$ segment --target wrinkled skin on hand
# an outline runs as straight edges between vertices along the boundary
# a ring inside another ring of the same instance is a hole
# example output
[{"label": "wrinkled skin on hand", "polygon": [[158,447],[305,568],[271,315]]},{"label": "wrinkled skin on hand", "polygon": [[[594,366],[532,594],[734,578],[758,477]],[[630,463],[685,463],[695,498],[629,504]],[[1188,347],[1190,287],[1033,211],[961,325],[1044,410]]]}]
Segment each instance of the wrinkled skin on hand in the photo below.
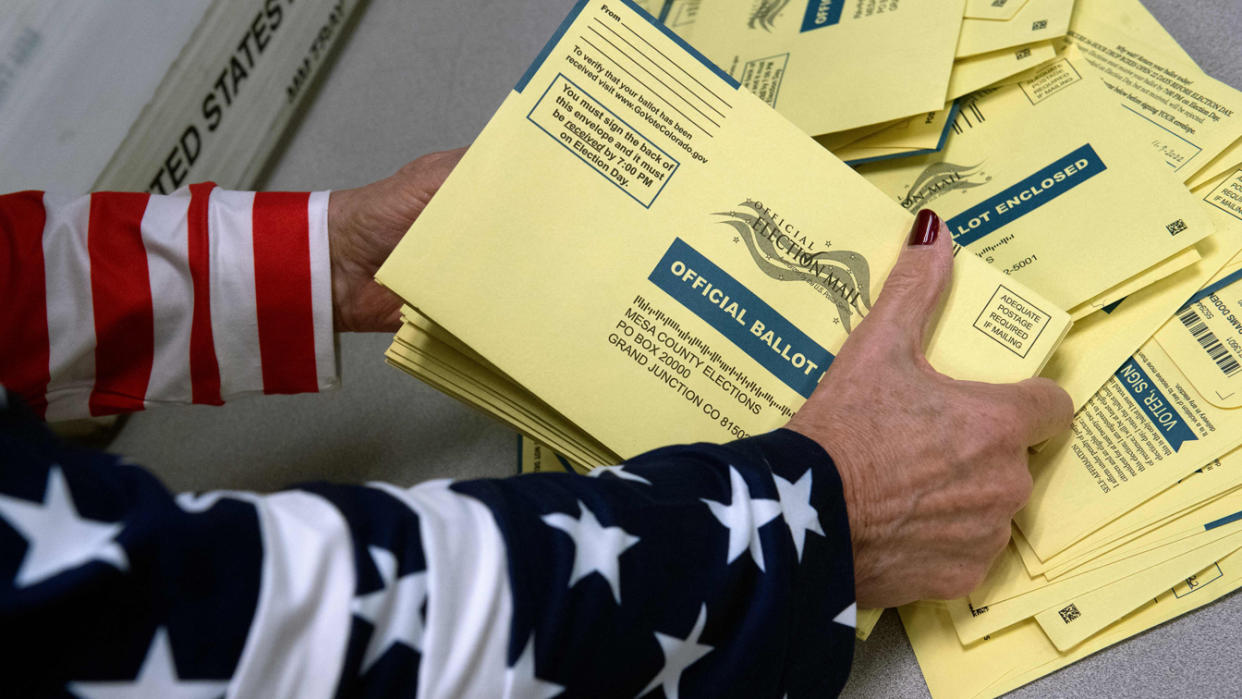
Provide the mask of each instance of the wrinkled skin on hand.
[{"label": "wrinkled skin on hand", "polygon": [[375,273],[434,195],[465,152],[465,148],[426,154],[413,161],[388,178],[355,189],[332,191],[329,201],[328,221],[332,275],[333,316],[336,331],[395,331],[400,325],[400,298],[374,281]]},{"label": "wrinkled skin on hand", "polygon": [[1074,409],[1069,396],[1052,382],[1038,377],[1014,384],[991,384],[956,380],[936,372],[923,355],[928,324],[948,287],[952,268],[950,233],[942,224],[934,244],[906,246],[869,315],[849,337],[811,398],[787,426],[819,442],[834,459],[843,481],[853,544],[857,602],[864,607],[890,607],[925,598],[947,599],[964,596],[983,579],[991,563],[1009,541],[1012,517],[1025,503],[1033,486],[1028,466],[1028,448],[1069,427]]}]

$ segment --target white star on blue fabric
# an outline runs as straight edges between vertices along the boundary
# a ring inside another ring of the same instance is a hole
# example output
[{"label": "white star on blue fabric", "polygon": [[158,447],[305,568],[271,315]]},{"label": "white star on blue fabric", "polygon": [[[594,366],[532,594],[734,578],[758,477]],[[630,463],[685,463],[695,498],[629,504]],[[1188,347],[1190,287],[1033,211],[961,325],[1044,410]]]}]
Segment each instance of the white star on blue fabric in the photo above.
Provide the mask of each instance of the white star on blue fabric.
[{"label": "white star on blue fabric", "polygon": [[752,499],[748,485],[738,470],[730,465],[731,501],[727,506],[722,503],[703,499],[717,520],[729,530],[727,563],[731,564],[744,552],[749,550],[754,561],[761,571],[765,571],[764,557],[758,529],[782,514],[779,501],[768,499]]},{"label": "white star on blue fabric", "polygon": [[852,603],[836,616],[832,621],[852,628],[857,628],[857,603]]},{"label": "white star on blue fabric", "polygon": [[93,560],[104,562],[124,571],[128,570],[128,559],[123,549],[114,539],[124,528],[123,523],[106,523],[80,517],[60,466],[52,466],[49,471],[44,499],[41,504],[0,494],[0,516],[28,541],[28,547],[14,580],[16,587],[27,587]]},{"label": "white star on blue fabric", "polygon": [[397,578],[398,563],[394,554],[382,548],[371,546],[369,551],[385,587],[377,591],[359,596],[353,600],[351,608],[356,615],[371,623],[374,627],[362,660],[360,671],[365,672],[396,643],[401,643],[421,653],[424,628],[422,610],[427,598],[427,571],[416,572]]},{"label": "white star on blue fabric", "polygon": [[619,478],[649,485],[653,485],[649,480],[643,477],[625,470],[624,465],[614,465],[612,466],[600,466],[591,470],[587,475],[594,477],[598,477],[606,473],[610,473]]},{"label": "white star on blue fabric", "polygon": [[159,697],[163,699],[214,699],[223,695],[228,687],[228,680],[182,680],[178,675],[170,642],[165,627],[156,629],[151,645],[135,680],[131,681],[87,682],[71,682],[66,689],[84,699],[128,699],[134,697]]},{"label": "white star on blue fabric", "polygon": [[521,655],[513,666],[506,669],[504,681],[505,691],[503,697],[518,697],[534,699],[549,699],[562,693],[565,688],[558,684],[539,679],[535,673],[535,646],[533,633]]},{"label": "white star on blue fabric", "polygon": [[707,610],[704,603],[693,627],[685,640],[657,632],[655,634],[664,658],[664,666],[652,681],[638,694],[639,698],[657,687],[661,687],[667,699],[678,699],[680,679],[685,670],[713,650],[713,647],[698,643],[706,621]]},{"label": "white star on blue fabric", "polygon": [[641,540],[617,526],[604,527],[582,501],[578,502],[581,514],[577,519],[561,512],[544,515],[541,519],[550,526],[565,532],[573,539],[575,549],[573,567],[568,583],[570,588],[578,581],[594,573],[599,573],[608,583],[617,603],[621,603],[619,555]]},{"label": "white star on blue fabric", "polygon": [[812,470],[808,469],[796,482],[791,482],[773,473],[778,492],[778,495],[784,518],[791,532],[797,553],[798,561],[801,561],[807,532],[811,531],[825,537],[819,518],[818,511],[810,504],[812,483]]}]

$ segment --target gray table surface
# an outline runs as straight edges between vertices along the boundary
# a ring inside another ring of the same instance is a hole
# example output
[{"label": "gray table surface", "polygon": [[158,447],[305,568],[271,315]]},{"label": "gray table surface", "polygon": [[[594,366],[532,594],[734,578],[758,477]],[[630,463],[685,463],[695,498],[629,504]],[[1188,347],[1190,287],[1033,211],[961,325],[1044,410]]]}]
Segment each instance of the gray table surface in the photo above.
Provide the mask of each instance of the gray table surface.
[{"label": "gray table surface", "polygon": [[[345,335],[339,343],[343,387],[334,393],[244,400],[220,408],[198,407],[154,411],[132,416],[110,448],[154,469],[173,490],[238,489],[270,490],[303,480],[328,479],[347,482],[382,480],[407,485],[435,477],[505,476],[516,470],[516,434],[382,363],[390,335]],[[364,10],[313,100],[280,149],[262,187],[269,189],[332,189],[360,185],[385,176],[420,154],[470,143],[571,6],[572,0],[479,0],[463,3],[373,0]],[[1153,697],[1183,694],[1217,697],[1242,695],[1242,595],[1235,594],[1102,652],[1015,692],[1014,697]],[[1242,90],[1242,0],[1145,0],[1146,5],[1208,73]],[[869,642],[857,644],[853,674],[845,697],[927,697],[927,689],[895,613],[887,613]]]}]

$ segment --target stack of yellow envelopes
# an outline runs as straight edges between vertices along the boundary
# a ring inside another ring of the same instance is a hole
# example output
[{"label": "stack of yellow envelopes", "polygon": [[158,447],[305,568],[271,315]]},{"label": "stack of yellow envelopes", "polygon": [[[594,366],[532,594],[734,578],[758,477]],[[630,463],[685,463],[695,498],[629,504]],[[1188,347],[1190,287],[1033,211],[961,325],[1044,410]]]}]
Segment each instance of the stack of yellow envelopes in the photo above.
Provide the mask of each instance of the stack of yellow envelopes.
[{"label": "stack of yellow envelopes", "polygon": [[940,150],[958,121],[955,100],[1054,58],[1053,40],[1066,35],[1074,7],[1074,0],[953,0],[917,4],[898,0],[821,0],[795,3],[788,0],[675,0],[662,5],[665,21],[704,54],[850,165]]},{"label": "stack of yellow envelopes", "polygon": [[[911,605],[900,612],[934,697],[995,696],[1242,585],[1242,488],[1242,356],[1242,94],[1204,75],[1136,0],[959,0],[924,4],[901,0],[648,0],[586,0],[577,4],[376,278],[405,299],[404,324],[387,353],[389,363],[498,418],[525,435],[522,471],[589,470],[667,443],[730,440],[782,426],[811,392],[850,332],[866,316],[903,243],[914,211],[929,206],[943,216],[958,246],[953,286],[927,347],[932,366],[954,377],[1001,382],[1042,374],[1064,385],[1079,408],[1073,429],[1033,454],[1034,494],[1015,522],[1015,538],[986,580],[968,599]],[[880,612],[862,611],[858,630],[865,637]]]},{"label": "stack of yellow envelopes", "polygon": [[[409,303],[403,328],[387,354],[390,362],[513,425],[583,470],[668,443],[735,438],[782,426],[812,391],[850,331],[867,314],[909,231],[912,216],[655,21],[627,5],[589,2],[579,6],[516,88],[377,277]],[[992,381],[1016,380],[1038,372],[1068,328],[1068,316],[1046,297],[965,254],[927,353],[938,369],[957,376]]]}]

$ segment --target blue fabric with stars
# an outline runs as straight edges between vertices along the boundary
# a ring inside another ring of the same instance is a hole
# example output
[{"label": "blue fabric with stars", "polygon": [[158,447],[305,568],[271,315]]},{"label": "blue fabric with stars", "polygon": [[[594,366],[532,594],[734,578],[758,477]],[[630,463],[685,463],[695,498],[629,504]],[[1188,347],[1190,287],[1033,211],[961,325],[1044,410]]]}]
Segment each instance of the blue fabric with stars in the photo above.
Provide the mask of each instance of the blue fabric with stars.
[{"label": "blue fabric with stars", "polygon": [[[804,436],[783,430],[723,445],[697,444],[658,449],[590,477],[556,473],[454,483],[448,496],[473,499],[490,511],[504,544],[513,618],[496,620],[508,651],[499,673],[524,667],[543,696],[625,697],[823,697],[838,694],[848,674],[853,650],[853,575],[848,523],[840,478],[825,451]],[[166,491],[152,475],[111,455],[62,445],[33,415],[0,399],[0,626],[11,641],[3,659],[7,693],[16,696],[232,696],[228,682],[239,669],[258,624],[273,623],[261,608],[264,566],[278,561],[253,496],[201,498],[190,508]],[[412,696],[419,685],[422,629],[436,596],[426,588],[425,530],[415,509],[390,492],[374,487],[314,484],[297,491],[327,503],[341,516],[353,559],[341,558],[355,589],[351,609],[340,611],[343,650],[324,697]],[[379,599],[402,585],[415,602],[402,606]]]}]

